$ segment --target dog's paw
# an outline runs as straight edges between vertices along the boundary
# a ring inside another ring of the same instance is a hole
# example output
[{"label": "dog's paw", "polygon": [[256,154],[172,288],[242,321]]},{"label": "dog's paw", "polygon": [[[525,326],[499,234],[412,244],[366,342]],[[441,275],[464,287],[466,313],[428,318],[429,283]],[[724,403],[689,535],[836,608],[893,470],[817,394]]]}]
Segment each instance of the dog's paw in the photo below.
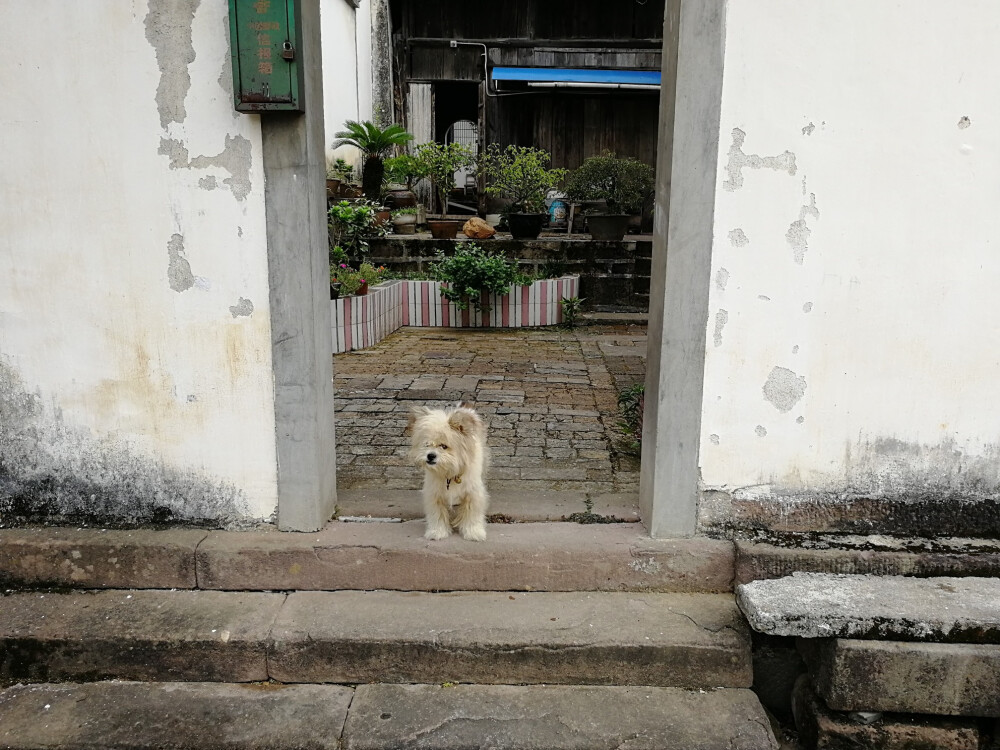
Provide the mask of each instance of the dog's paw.
[{"label": "dog's paw", "polygon": [[425,532],[424,537],[429,540],[434,541],[444,539],[450,536],[450,530],[442,527],[428,527]]},{"label": "dog's paw", "polygon": [[461,528],[460,529],[461,536],[468,541],[484,541],[487,537],[485,524],[480,523]]}]

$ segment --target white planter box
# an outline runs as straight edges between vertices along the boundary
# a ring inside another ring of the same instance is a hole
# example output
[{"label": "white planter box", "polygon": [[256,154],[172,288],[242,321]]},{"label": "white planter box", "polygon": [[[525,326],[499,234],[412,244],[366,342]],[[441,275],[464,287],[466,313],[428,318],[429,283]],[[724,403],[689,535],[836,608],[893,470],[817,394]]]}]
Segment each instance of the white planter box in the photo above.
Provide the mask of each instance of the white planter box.
[{"label": "white planter box", "polygon": [[566,276],[560,278],[537,281],[528,286],[511,286],[508,296],[483,295],[490,308],[488,312],[478,311],[471,307],[463,311],[440,295],[441,282],[398,280],[370,288],[368,295],[331,300],[332,336],[334,354],[372,346],[402,326],[467,328],[476,327],[511,328],[556,325],[562,322],[561,300],[579,296],[579,276]]}]

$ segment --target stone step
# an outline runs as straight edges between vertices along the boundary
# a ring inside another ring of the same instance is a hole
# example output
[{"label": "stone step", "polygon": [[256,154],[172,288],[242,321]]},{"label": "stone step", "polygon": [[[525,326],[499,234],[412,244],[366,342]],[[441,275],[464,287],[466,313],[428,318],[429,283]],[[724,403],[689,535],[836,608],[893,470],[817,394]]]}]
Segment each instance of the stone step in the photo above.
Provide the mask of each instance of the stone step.
[{"label": "stone step", "polygon": [[499,750],[595,750],[627,747],[631,750],[777,750],[761,704],[749,690],[727,689],[695,692],[669,688],[626,687],[362,685],[355,689],[315,685],[241,685],[190,683],[155,684],[122,682],[107,683],[16,686],[0,693],[0,746],[14,750],[52,748],[92,750],[269,748],[283,750],[434,748],[444,750],[487,747]]},{"label": "stone step", "polygon": [[765,634],[806,638],[843,638],[1000,644],[1000,578],[967,577],[963,578],[947,577],[918,578],[898,576],[843,575],[810,573],[797,573],[780,579],[755,581],[737,586],[737,602],[754,630]]},{"label": "stone step", "polygon": [[783,534],[765,541],[751,540],[736,540],[736,583],[747,583],[754,580],[779,578],[797,572],[852,574],[929,576],[957,576],[1000,577],[1000,541],[993,539],[957,538],[933,539],[875,535]]},{"label": "stone step", "polygon": [[[640,521],[637,493],[591,493],[580,491],[526,491],[522,490],[492,490],[489,511],[493,518],[522,522],[564,521],[571,515],[586,512],[589,504],[591,513],[616,518],[624,522],[636,523]],[[405,520],[419,519],[423,517],[421,494],[417,489],[355,488],[338,491],[337,508],[339,518],[391,518]]]},{"label": "stone step", "polygon": [[689,688],[748,687],[751,683],[749,634],[730,595],[626,593],[508,593],[302,592],[292,594],[202,591],[115,591],[9,594],[0,609],[0,683],[107,680],[251,682],[265,680],[308,683],[433,682],[646,685]]},{"label": "stone step", "polygon": [[423,538],[423,521],[400,523],[331,523],[318,533],[288,534],[268,528],[245,532],[181,530],[143,531],[44,528],[0,530],[0,587],[11,589],[38,588],[157,588],[239,590],[364,590],[383,589],[417,591],[468,590],[724,592],[732,590],[733,543],[705,538],[652,540],[640,524],[590,524],[563,523],[489,524],[486,542],[470,543],[457,536],[431,543]]}]

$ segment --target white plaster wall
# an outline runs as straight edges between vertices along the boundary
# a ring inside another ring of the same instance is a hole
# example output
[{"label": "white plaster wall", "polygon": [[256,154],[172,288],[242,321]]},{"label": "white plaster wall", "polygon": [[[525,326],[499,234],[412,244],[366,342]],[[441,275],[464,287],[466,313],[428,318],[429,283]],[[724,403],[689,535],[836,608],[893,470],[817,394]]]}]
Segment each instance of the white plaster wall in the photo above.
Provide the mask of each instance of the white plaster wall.
[{"label": "white plaster wall", "polygon": [[878,2],[867,0],[729,0],[726,22],[725,70],[700,460],[704,487],[730,489],[762,484],[761,491],[855,490],[893,493],[944,486],[990,493],[1000,488],[1000,403],[994,395],[1000,368],[1000,315],[996,285],[1000,275],[996,219],[1000,202],[1000,45],[1000,6],[993,0]]},{"label": "white plaster wall", "polygon": [[362,0],[357,10],[347,0],[324,0],[321,4],[321,25],[323,52],[324,94],[324,108],[327,156],[329,162],[338,157],[359,166],[359,152],[353,147],[330,148],[337,132],[342,130],[347,120],[363,121],[371,119],[372,97],[371,60],[372,56],[371,35],[370,0]]},{"label": "white plaster wall", "polygon": [[5,2],[0,58],[6,105],[0,108],[0,227],[0,401],[6,408],[0,431],[0,450],[15,475],[2,477],[7,484],[52,478],[65,483],[64,498],[94,492],[122,505],[109,510],[124,515],[147,512],[151,502],[181,516],[267,518],[276,507],[276,460],[260,118],[233,112],[226,0],[183,0],[168,4],[138,0],[92,3],[37,0],[31,3]]}]

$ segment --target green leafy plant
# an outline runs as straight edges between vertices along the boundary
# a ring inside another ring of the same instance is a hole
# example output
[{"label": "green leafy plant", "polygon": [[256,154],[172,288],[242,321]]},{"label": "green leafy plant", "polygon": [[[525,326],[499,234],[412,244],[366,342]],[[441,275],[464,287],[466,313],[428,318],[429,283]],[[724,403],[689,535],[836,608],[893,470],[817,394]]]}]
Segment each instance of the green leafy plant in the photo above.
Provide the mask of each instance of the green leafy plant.
[{"label": "green leafy plant", "polygon": [[434,186],[441,208],[441,213],[447,213],[447,206],[448,196],[455,187],[455,172],[459,169],[473,165],[475,161],[475,157],[471,149],[465,145],[453,142],[449,144],[429,143],[422,144],[416,147],[416,157],[424,167]]},{"label": "green leafy plant", "polygon": [[354,168],[342,158],[337,158],[332,162],[327,162],[327,177],[335,179],[340,179],[344,182],[349,183],[352,181],[353,177]]},{"label": "green leafy plant", "polygon": [[406,207],[402,208],[393,210],[391,214],[392,218],[400,216],[413,215],[418,215],[419,209],[415,207]]},{"label": "green leafy plant", "polygon": [[361,150],[366,157],[362,172],[362,189],[366,198],[371,201],[377,201],[380,197],[385,170],[384,159],[393,148],[404,145],[413,139],[413,135],[400,126],[392,123],[383,130],[370,121],[359,122],[350,120],[345,123],[345,129],[336,133],[331,147],[336,148],[345,145],[353,146]]},{"label": "green leafy plant", "polygon": [[636,384],[620,390],[618,398],[618,404],[622,415],[621,428],[624,433],[632,438],[632,448],[637,450],[641,444],[643,421],[644,395],[644,384]]},{"label": "green leafy plant", "polygon": [[565,186],[568,197],[575,202],[605,199],[610,213],[636,214],[641,212],[644,201],[653,189],[653,168],[633,158],[616,157],[614,153],[608,152],[599,156],[590,157],[579,167],[570,174]]},{"label": "green leafy plant", "polygon": [[544,213],[546,194],[561,183],[567,174],[567,169],[549,169],[551,158],[548,152],[538,148],[512,145],[502,150],[498,144],[490,144],[479,160],[479,172],[485,176],[487,183],[483,192],[509,199],[511,203],[510,210],[519,212],[532,213]]},{"label": "green leafy plant", "polygon": [[331,268],[334,268],[343,263],[345,264],[348,262],[349,258],[346,252],[340,245],[331,245],[329,252],[329,260]]},{"label": "green leafy plant", "polygon": [[409,154],[403,154],[385,160],[385,180],[390,183],[402,184],[412,191],[414,186],[422,179],[429,176],[427,164],[416,156]]},{"label": "green leafy plant", "polygon": [[377,205],[364,201],[351,201],[343,200],[333,204],[328,211],[328,219],[330,242],[330,247],[338,247],[350,257],[359,258],[366,256],[369,251],[369,240],[376,237],[385,236],[389,229],[377,220]]},{"label": "green leafy plant", "polygon": [[566,328],[574,328],[578,324],[581,307],[583,300],[578,297],[564,298],[560,300],[563,318],[562,325]]},{"label": "green leafy plant", "polygon": [[441,289],[442,296],[453,302],[461,309],[468,309],[470,303],[479,310],[481,306],[480,298],[483,292],[504,295],[508,293],[510,286],[527,283],[527,279],[519,272],[516,264],[499,253],[486,251],[474,243],[464,243],[457,247],[453,255],[445,256],[442,250],[438,252],[439,261],[430,267],[435,279],[445,282]]}]

